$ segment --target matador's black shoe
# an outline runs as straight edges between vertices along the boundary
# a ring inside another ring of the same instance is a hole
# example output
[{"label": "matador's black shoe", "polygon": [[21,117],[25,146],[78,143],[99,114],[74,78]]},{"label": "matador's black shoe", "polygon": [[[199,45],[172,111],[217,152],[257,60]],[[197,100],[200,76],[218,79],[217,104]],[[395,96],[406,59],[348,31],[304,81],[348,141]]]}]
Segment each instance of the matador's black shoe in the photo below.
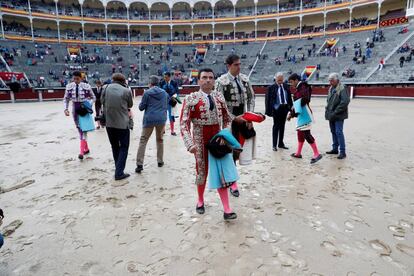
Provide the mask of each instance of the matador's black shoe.
[{"label": "matador's black shoe", "polygon": [[239,190],[238,189],[232,190],[234,189],[230,188],[230,193],[235,197],[239,197],[240,195]]},{"label": "matador's black shoe", "polygon": [[233,212],[229,213],[225,213],[223,214],[224,220],[232,220],[237,218],[237,214]]},{"label": "matador's black shoe", "polygon": [[198,206],[198,203],[196,207],[196,212],[199,214],[204,214],[205,213],[205,209],[204,204],[202,206]]}]

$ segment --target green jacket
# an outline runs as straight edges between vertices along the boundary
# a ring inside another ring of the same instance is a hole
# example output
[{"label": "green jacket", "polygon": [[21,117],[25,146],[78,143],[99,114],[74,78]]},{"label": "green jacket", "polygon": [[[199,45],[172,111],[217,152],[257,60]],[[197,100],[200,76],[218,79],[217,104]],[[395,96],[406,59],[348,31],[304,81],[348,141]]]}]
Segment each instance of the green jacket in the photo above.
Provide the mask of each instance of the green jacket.
[{"label": "green jacket", "polygon": [[344,120],[348,118],[348,107],[350,100],[349,94],[347,88],[341,83],[339,83],[336,88],[332,87],[329,88],[327,100],[327,105],[325,111],[325,119],[331,121],[340,121]]}]

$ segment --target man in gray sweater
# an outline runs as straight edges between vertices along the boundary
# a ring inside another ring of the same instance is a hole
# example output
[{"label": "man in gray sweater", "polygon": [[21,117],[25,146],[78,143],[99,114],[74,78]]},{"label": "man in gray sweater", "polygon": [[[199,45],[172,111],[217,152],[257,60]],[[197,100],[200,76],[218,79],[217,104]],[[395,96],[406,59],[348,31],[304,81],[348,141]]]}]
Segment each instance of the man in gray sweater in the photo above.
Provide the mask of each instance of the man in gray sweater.
[{"label": "man in gray sweater", "polygon": [[328,93],[326,110],[325,111],[325,118],[329,121],[332,138],[333,142],[332,146],[332,150],[325,153],[330,154],[339,154],[337,158],[342,159],[346,158],[345,142],[345,138],[343,132],[344,120],[348,118],[348,106],[350,102],[350,98],[347,89],[339,80],[339,76],[336,72],[329,75],[330,87]]},{"label": "man in gray sweater", "polygon": [[165,125],[167,117],[168,103],[168,95],[166,91],[158,87],[159,80],[157,76],[150,76],[149,89],[144,92],[139,108],[141,111],[145,111],[143,119],[143,126],[140,139],[140,142],[137,154],[137,166],[135,171],[140,174],[143,169],[144,157],[147,143],[155,127],[157,150],[157,157],[158,167],[162,167],[164,165],[163,158],[163,134],[165,129]]},{"label": "man in gray sweater", "polygon": [[120,180],[129,177],[130,175],[124,173],[124,170],[128,153],[130,138],[129,124],[131,115],[130,110],[133,105],[133,100],[131,91],[126,84],[125,76],[119,73],[115,73],[112,77],[112,83],[103,88],[101,99],[106,122],[106,128],[108,136],[112,149],[113,156],[115,163],[115,180]]}]

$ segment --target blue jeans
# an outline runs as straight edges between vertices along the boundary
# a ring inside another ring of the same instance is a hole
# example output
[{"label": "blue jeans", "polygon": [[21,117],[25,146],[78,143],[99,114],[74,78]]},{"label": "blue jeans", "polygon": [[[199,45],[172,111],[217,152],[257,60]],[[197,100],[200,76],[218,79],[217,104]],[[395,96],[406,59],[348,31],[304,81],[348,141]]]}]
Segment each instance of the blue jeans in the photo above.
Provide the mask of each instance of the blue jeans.
[{"label": "blue jeans", "polygon": [[345,153],[345,138],[343,132],[344,121],[340,121],[329,121],[332,138],[333,142],[332,146],[332,150],[337,151],[338,151],[338,147],[340,153]]}]

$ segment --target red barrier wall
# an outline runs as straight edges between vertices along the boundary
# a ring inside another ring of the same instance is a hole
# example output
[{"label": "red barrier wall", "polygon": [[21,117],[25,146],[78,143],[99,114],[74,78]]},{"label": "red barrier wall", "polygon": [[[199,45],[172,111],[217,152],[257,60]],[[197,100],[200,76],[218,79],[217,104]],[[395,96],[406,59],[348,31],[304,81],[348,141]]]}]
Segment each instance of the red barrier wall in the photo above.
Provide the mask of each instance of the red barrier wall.
[{"label": "red barrier wall", "polygon": [[[414,98],[414,87],[408,87],[394,85],[394,86],[389,85],[385,86],[375,85],[354,85],[354,97],[391,97]],[[55,89],[43,89],[39,90],[25,89],[15,94],[15,99],[20,101],[25,100],[39,100],[39,91],[43,92],[42,93],[43,100],[62,100],[65,92],[64,88],[57,88]],[[329,86],[325,85],[320,86],[312,86],[313,95],[327,95],[327,93]],[[180,95],[186,95],[198,90],[199,86],[184,86],[180,91]],[[268,85],[255,85],[253,87],[257,95],[265,95]],[[11,100],[9,92],[0,91],[0,101],[9,101]],[[133,90],[136,96],[141,96],[146,88],[147,87],[135,87]]]},{"label": "red barrier wall", "polygon": [[28,88],[26,89],[21,89],[19,92],[15,93],[14,94],[16,100],[38,100],[38,92],[34,90],[30,89],[32,88]]},{"label": "red barrier wall", "polygon": [[9,92],[5,92],[1,91],[0,94],[0,102],[3,101],[10,101],[11,99],[10,94]]},{"label": "red barrier wall", "polygon": [[356,87],[355,90],[354,94],[357,96],[384,97],[407,97],[414,98],[414,87]]},{"label": "red barrier wall", "polygon": [[[42,90],[42,96],[44,100],[61,99],[63,99],[65,91],[65,89],[63,88],[61,89],[54,89]],[[54,92],[51,92],[52,91]]]}]

